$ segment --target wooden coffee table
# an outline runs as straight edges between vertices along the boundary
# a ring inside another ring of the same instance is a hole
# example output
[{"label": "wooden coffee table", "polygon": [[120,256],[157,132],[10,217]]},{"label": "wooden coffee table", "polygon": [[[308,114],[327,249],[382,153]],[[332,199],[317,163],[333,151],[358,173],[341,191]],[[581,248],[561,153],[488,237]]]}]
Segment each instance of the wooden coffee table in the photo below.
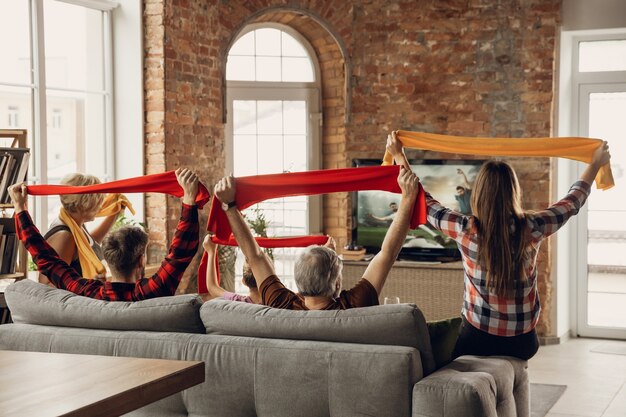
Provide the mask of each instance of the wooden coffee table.
[{"label": "wooden coffee table", "polygon": [[203,382],[205,378],[204,362],[119,357],[38,352],[0,351],[0,415],[5,416],[118,416]]}]

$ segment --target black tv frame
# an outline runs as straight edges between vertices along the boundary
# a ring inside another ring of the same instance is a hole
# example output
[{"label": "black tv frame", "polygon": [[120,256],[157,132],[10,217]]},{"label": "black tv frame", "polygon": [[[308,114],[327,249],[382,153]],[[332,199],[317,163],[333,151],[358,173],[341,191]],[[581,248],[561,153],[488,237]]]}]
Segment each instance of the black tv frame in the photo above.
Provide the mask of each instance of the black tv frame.
[{"label": "black tv frame", "polygon": [[[458,248],[405,248],[403,247],[398,256],[398,260],[405,260],[423,262],[452,262],[461,260],[461,254]],[[409,165],[482,165],[486,160],[458,159],[409,159]],[[351,192],[352,214],[352,219],[351,242],[357,242],[358,234],[358,191]],[[356,158],[352,160],[352,167],[365,167],[381,165],[382,159],[366,158]],[[368,254],[375,254],[380,251],[380,247],[370,246],[363,246]]]}]

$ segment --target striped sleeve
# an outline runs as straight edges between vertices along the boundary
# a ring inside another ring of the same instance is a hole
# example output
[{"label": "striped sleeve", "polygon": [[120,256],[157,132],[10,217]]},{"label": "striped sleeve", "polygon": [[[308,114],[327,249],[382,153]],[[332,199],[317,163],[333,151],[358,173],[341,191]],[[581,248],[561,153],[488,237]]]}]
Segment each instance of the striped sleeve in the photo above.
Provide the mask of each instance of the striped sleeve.
[{"label": "striped sleeve", "polygon": [[588,198],[591,189],[591,185],[583,181],[577,181],[571,187],[568,193],[565,197],[546,209],[533,213],[528,216],[529,225],[531,229],[531,236],[533,240],[538,241],[551,235],[558,231],[571,217],[577,214]]}]

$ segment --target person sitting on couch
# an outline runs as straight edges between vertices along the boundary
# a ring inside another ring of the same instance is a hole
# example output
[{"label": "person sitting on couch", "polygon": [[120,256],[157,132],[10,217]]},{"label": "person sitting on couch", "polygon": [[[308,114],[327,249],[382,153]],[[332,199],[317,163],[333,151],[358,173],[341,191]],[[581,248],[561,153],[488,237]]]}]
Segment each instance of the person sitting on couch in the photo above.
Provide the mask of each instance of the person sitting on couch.
[{"label": "person sitting on couch", "polygon": [[235,195],[235,179],[231,176],[223,178],[217,183],[214,189],[215,196],[221,201],[233,233],[252,270],[261,295],[261,303],[276,308],[299,310],[333,310],[378,305],[378,297],[384,286],[387,276],[397,257],[408,232],[410,219],[418,191],[418,177],[409,170],[401,168],[398,178],[398,183],[402,191],[402,197],[399,209],[386,234],[380,251],[369,264],[361,280],[350,290],[341,290],[342,279],[341,275],[342,263],[336,252],[325,246],[308,246],[295,262],[294,277],[300,294],[294,293],[285,287],[276,275],[273,265],[255,240],[240,211],[236,208]]},{"label": "person sitting on couch", "polygon": [[[257,304],[261,304],[261,296],[257,287],[256,281],[249,264],[246,259],[243,266],[242,282],[249,290],[250,295],[246,296],[227,291],[221,287],[218,281],[218,276],[216,268],[216,260],[218,249],[218,245],[211,240],[211,235],[207,234],[204,239],[203,243],[203,247],[208,256],[208,260],[206,271],[206,283],[209,296],[205,298],[209,299],[220,297],[227,300]],[[329,236],[327,242],[323,245],[335,251],[335,242],[334,238]]]},{"label": "person sitting on couch", "polygon": [[123,227],[109,234],[103,242],[104,259],[108,263],[112,277],[110,282],[82,278],[75,270],[59,257],[55,250],[44,240],[27,211],[27,190],[25,184],[18,184],[10,187],[9,191],[15,210],[20,238],[31,255],[40,273],[44,274],[57,288],[64,289],[83,296],[110,301],[135,301],[157,297],[174,295],[184,272],[196,253],[199,243],[198,211],[195,201],[199,183],[197,175],[188,169],[177,169],[176,174],[178,182],[184,190],[183,203],[180,219],[167,256],[156,273],[150,278],[144,278],[145,252],[148,241],[148,234],[139,227],[129,226]]},{"label": "person sitting on couch", "polygon": [[242,282],[249,290],[249,296],[246,296],[228,291],[224,290],[218,283],[218,276],[216,268],[215,258],[217,257],[218,245],[211,240],[211,235],[207,234],[204,239],[203,243],[203,247],[208,256],[208,261],[206,271],[206,282],[208,293],[211,298],[221,298],[232,301],[236,301],[256,304],[260,304],[261,299],[254,276],[247,262],[244,263],[243,270]]}]

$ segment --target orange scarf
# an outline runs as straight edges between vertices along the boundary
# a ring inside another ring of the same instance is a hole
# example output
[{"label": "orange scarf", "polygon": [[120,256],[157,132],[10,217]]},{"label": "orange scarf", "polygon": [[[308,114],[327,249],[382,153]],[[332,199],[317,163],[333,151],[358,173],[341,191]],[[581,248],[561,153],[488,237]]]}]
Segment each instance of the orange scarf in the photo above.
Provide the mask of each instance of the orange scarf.
[{"label": "orange scarf", "polygon": [[[522,139],[506,138],[481,138],[454,136],[399,130],[397,136],[404,147],[418,149],[452,153],[489,156],[555,157],[561,157],[587,163],[591,162],[593,153],[603,142],[599,139],[576,137],[544,138],[526,138]],[[597,188],[605,190],[615,186],[610,165],[606,164],[600,168],[595,179]],[[384,158],[383,165],[393,165],[393,157],[386,151]]]},{"label": "orange scarf", "polygon": [[106,217],[117,214],[122,211],[127,207],[134,216],[136,213],[131,203],[125,195],[116,193],[114,194],[108,194],[102,203],[100,211],[96,215],[96,217]]}]

